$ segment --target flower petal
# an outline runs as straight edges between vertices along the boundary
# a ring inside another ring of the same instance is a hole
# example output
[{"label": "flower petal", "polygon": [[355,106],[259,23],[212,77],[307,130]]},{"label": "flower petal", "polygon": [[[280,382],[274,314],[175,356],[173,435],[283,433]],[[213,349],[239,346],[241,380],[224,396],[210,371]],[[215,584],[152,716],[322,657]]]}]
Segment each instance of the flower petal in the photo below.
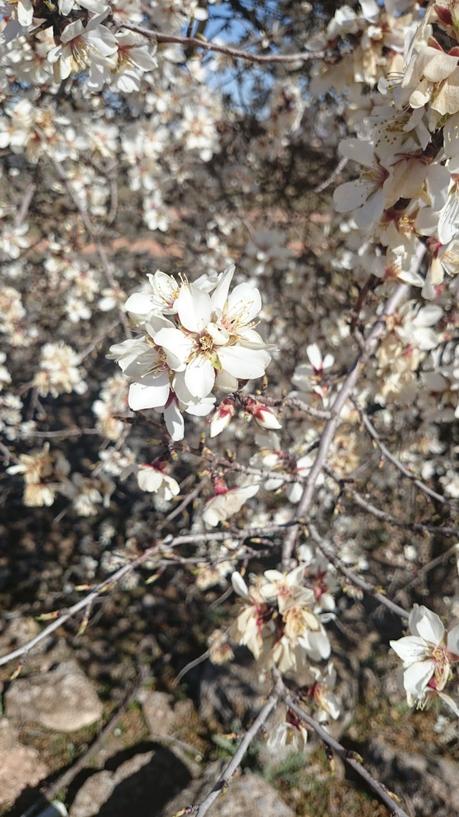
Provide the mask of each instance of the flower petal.
[{"label": "flower petal", "polygon": [[128,401],[130,408],[135,411],[151,408],[156,408],[164,406],[168,399],[170,388],[169,378],[167,372],[162,372],[158,375],[146,375],[130,386]]},{"label": "flower petal", "polygon": [[428,642],[429,644],[438,645],[442,640],[445,632],[443,624],[439,616],[424,606],[414,605],[413,609],[410,614],[409,625],[411,632]]},{"label": "flower petal", "polygon": [[266,351],[249,349],[243,346],[237,345],[229,347],[219,348],[218,353],[219,360],[224,371],[237,378],[248,380],[254,378],[262,377],[270,361],[270,356]]},{"label": "flower petal", "polygon": [[459,656],[459,623],[448,632],[447,639],[447,648],[449,652],[455,655]]},{"label": "flower petal", "polygon": [[231,580],[234,591],[240,596],[245,599],[249,599],[249,593],[247,585],[245,581],[239,572],[236,571],[231,574]]},{"label": "flower petal", "polygon": [[409,664],[423,660],[428,653],[427,645],[422,638],[412,636],[408,636],[399,639],[390,641],[390,647],[394,650],[404,663]]},{"label": "flower petal", "polygon": [[230,286],[235,270],[235,266],[231,265],[223,272],[217,285],[211,296],[212,308],[220,312],[222,311],[226,303]]},{"label": "flower petal", "polygon": [[164,411],[164,418],[167,430],[173,441],[180,441],[184,436],[184,420],[178,406],[177,401],[173,398]]},{"label": "flower petal", "polygon": [[211,300],[208,294],[192,284],[183,284],[175,304],[182,325],[191,332],[202,332],[205,328],[211,317]]},{"label": "flower petal", "polygon": [[248,283],[242,283],[237,286],[229,296],[225,313],[230,322],[239,326],[243,326],[248,324],[257,316],[261,309],[262,305],[260,292],[257,288]]},{"label": "flower petal", "polygon": [[181,371],[185,369],[186,363],[193,349],[194,345],[192,339],[182,331],[176,328],[163,328],[154,334],[154,340],[156,344],[164,348],[166,354],[167,364],[175,371]]},{"label": "flower petal", "polygon": [[413,701],[422,698],[430,680],[434,673],[435,669],[435,663],[432,659],[426,661],[416,662],[410,665],[405,671],[403,675],[403,681],[405,690],[408,694],[409,700]]},{"label": "flower petal", "polygon": [[186,386],[193,397],[203,398],[208,396],[211,392],[213,388],[215,380],[215,371],[213,366],[208,357],[202,354],[197,356],[187,365],[184,376],[184,381]]}]

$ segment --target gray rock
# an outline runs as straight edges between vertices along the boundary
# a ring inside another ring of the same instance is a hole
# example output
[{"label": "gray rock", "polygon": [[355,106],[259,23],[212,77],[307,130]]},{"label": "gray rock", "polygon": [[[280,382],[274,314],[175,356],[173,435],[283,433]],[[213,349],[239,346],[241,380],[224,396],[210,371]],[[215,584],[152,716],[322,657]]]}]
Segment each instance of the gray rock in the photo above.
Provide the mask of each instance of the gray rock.
[{"label": "gray rock", "polygon": [[[159,746],[150,751],[137,754],[121,763],[114,771],[106,769],[96,773],[86,780],[78,792],[70,810],[70,817],[127,817],[132,814],[136,817],[153,817],[158,814],[165,804],[181,790],[186,787],[190,779],[190,774],[178,758],[167,748]],[[112,765],[117,760],[112,758],[106,765]]]},{"label": "gray rock", "polygon": [[[214,817],[294,817],[294,812],[281,798],[275,789],[261,777],[251,773],[247,773],[231,781],[227,790],[219,796],[212,806],[210,814]],[[219,775],[219,767],[215,765],[212,769],[207,771],[205,781],[195,781],[166,807],[161,813],[159,817],[171,817],[189,806],[198,804],[206,796]]]},{"label": "gray rock", "polygon": [[6,714],[10,718],[23,722],[36,722],[49,729],[62,732],[72,732],[95,723],[102,715],[103,708],[93,685],[73,660],[62,664],[55,670],[29,678],[16,680],[5,695]]},{"label": "gray rock", "polygon": [[426,754],[403,752],[398,751],[380,737],[371,740],[366,748],[365,760],[373,764],[375,776],[389,788],[401,794],[403,803],[409,803],[417,817],[452,817],[459,814],[459,794],[457,784],[459,777],[459,763],[443,758],[433,757],[427,750]]},{"label": "gray rock", "polygon": [[[109,799],[115,787],[114,774],[108,771],[102,771],[95,774],[85,782],[77,794],[70,812],[70,817],[91,817],[98,814],[102,805]],[[144,758],[145,754],[140,756]]]},{"label": "gray rock", "polygon": [[175,702],[172,696],[163,692],[142,689],[139,693],[138,700],[142,705],[144,716],[153,739],[172,736],[186,724],[193,716],[194,710],[192,702],[189,700]]},{"label": "gray rock", "polygon": [[26,787],[36,785],[49,774],[47,767],[40,759],[37,751],[33,748],[22,745],[18,740],[16,732],[7,719],[0,719],[0,807],[11,805]]}]

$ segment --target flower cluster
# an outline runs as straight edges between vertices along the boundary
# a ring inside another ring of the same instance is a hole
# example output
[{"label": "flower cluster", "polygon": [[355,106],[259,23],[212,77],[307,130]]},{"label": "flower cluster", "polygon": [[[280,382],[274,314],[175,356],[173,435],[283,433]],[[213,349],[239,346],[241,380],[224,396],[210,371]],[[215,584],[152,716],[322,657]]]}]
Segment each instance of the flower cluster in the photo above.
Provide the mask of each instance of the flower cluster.
[{"label": "flower cluster", "polygon": [[309,661],[318,661],[329,658],[330,652],[330,643],[322,623],[320,609],[316,610],[316,597],[313,589],[304,585],[304,565],[300,566],[287,574],[274,570],[267,570],[262,577],[257,577],[249,588],[239,572],[232,573],[233,588],[245,601],[246,605],[238,617],[235,627],[235,636],[240,644],[246,645],[265,668],[276,666],[283,673],[298,672],[307,668]]},{"label": "flower cluster", "polygon": [[124,341],[111,347],[110,353],[131,381],[128,402],[133,411],[156,409],[163,414],[167,429],[173,441],[181,440],[184,435],[183,412],[196,416],[207,416],[212,410],[215,402],[214,387],[233,393],[239,388],[239,382],[262,377],[270,361],[268,348],[254,327],[254,322],[261,309],[261,297],[258,289],[249,284],[240,284],[229,292],[234,272],[233,266],[218,277],[214,284],[205,277],[193,283],[177,281],[159,270],[149,277],[149,287],[130,296],[124,306],[144,332],[142,336]]}]

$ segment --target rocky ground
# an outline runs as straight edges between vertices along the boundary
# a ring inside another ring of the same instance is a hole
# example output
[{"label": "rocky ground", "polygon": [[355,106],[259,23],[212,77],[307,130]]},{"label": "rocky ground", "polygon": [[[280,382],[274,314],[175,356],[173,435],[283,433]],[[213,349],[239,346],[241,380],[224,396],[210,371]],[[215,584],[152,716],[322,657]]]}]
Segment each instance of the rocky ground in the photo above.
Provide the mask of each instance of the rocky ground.
[{"label": "rocky ground", "polygon": [[[265,691],[256,678],[250,661],[243,655],[239,664],[217,669],[204,662],[191,672],[191,681],[161,692],[150,677],[138,679],[110,698],[100,681],[90,679],[61,637],[30,656],[19,677],[5,679],[3,693],[4,716],[0,721],[0,813],[12,817],[59,816],[61,805],[50,807],[51,803],[64,803],[71,817],[122,817],[131,813],[139,817],[174,817],[207,794],[233,752],[244,722],[262,700]],[[385,689],[377,675],[367,669],[361,676],[361,701],[350,718],[336,729],[344,745],[362,755],[369,769],[393,791],[404,793],[404,806],[412,817],[454,817],[459,811],[457,788],[459,761],[456,734],[439,730],[435,712],[410,714],[400,700],[393,673],[382,673]],[[267,751],[263,734],[247,755],[243,768],[212,808],[213,817],[327,817],[346,814],[361,817],[389,817],[385,808],[349,774],[335,758],[332,762],[312,739],[307,753],[273,757]],[[16,641],[35,629],[35,621],[15,619],[2,635],[2,650],[14,632]]]}]

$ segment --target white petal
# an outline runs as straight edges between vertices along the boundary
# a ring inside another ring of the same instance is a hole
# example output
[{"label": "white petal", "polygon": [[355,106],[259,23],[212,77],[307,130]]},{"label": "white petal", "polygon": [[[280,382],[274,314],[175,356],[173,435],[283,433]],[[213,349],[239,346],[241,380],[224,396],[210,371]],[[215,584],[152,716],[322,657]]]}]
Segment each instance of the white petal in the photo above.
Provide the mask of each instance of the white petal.
[{"label": "white petal", "polygon": [[159,489],[163,480],[163,476],[162,473],[153,467],[147,466],[139,466],[137,477],[138,484],[141,489],[147,492],[157,492]]},{"label": "white petal", "polygon": [[447,648],[449,652],[455,655],[459,656],[459,623],[449,631],[447,637]]},{"label": "white petal", "polygon": [[410,614],[409,625],[411,632],[423,639],[431,644],[437,645],[442,641],[444,634],[444,627],[442,622],[438,615],[434,613],[425,606],[414,605],[413,609]]},{"label": "white petal", "polygon": [[175,371],[181,371],[185,369],[186,363],[194,347],[194,344],[191,338],[183,332],[175,328],[163,328],[154,334],[154,342],[165,349],[166,354],[167,364]]},{"label": "white petal", "polygon": [[362,206],[375,189],[374,183],[358,179],[357,180],[346,182],[334,190],[333,200],[334,206],[337,212],[348,212]]},{"label": "white petal", "polygon": [[403,678],[405,691],[416,700],[422,697],[435,670],[435,662],[432,660],[426,660],[428,661],[416,662],[408,667],[404,672]]},{"label": "white petal", "polygon": [[360,3],[362,10],[365,19],[371,22],[376,22],[378,19],[380,10],[375,0],[360,0]]},{"label": "white petal", "polygon": [[322,366],[322,355],[318,346],[316,343],[310,345],[306,348],[306,352],[309,360],[314,369],[320,370]]},{"label": "white petal", "polygon": [[257,493],[259,487],[257,484],[240,488],[230,489],[227,493],[216,496],[209,500],[204,509],[203,514],[203,519],[205,523],[213,527],[238,512],[246,501]]},{"label": "white petal", "polygon": [[419,310],[413,322],[415,326],[427,327],[435,325],[443,316],[443,310],[440,306],[433,304],[429,304]]},{"label": "white petal", "polygon": [[227,372],[219,370],[216,376],[215,386],[218,388],[228,392],[232,392],[236,391],[238,387],[238,383],[237,378],[231,375]]},{"label": "white petal", "polygon": [[173,441],[178,441],[184,438],[184,420],[177,404],[176,400],[172,400],[164,411],[164,418],[167,430]]},{"label": "white petal", "polygon": [[443,128],[444,151],[447,158],[459,156],[459,114],[455,114],[448,119]]},{"label": "white petal", "polygon": [[370,142],[356,138],[347,138],[340,141],[338,150],[341,157],[353,160],[364,166],[372,167],[374,163],[374,149]]},{"label": "white petal", "polygon": [[134,292],[127,300],[124,306],[125,311],[140,315],[146,315],[154,309],[155,305],[152,294],[147,292]]},{"label": "white petal", "polygon": [[311,631],[307,631],[302,637],[298,639],[299,643],[305,648],[311,658],[315,660],[327,659],[330,655],[331,650],[330,643],[324,630],[320,630],[315,632]]},{"label": "white petal", "polygon": [[428,654],[428,649],[424,639],[413,636],[408,636],[399,639],[390,641],[390,647],[394,650],[404,663],[409,664],[422,660]]},{"label": "white petal", "polygon": [[247,325],[257,316],[261,309],[262,305],[260,292],[257,288],[247,283],[243,283],[235,287],[235,288],[228,298],[225,314],[231,322],[240,326]]},{"label": "white petal", "polygon": [[225,305],[228,295],[229,289],[235,270],[235,266],[233,265],[225,270],[222,274],[218,284],[211,297],[212,306],[213,310],[222,311]]},{"label": "white petal", "polygon": [[249,599],[249,593],[247,585],[240,573],[236,571],[231,574],[231,580],[234,591],[240,596],[245,599]]},{"label": "white petal", "polygon": [[167,372],[162,372],[158,375],[147,375],[137,382],[132,384],[129,389],[129,395],[128,402],[131,409],[135,411],[151,408],[163,407],[168,400],[170,388],[169,378]]},{"label": "white petal", "polygon": [[209,358],[204,355],[198,355],[187,365],[184,376],[184,381],[187,388],[194,397],[203,398],[209,395],[213,388],[215,380],[215,373],[214,368]]},{"label": "white petal", "polygon": [[458,232],[459,222],[459,196],[455,190],[449,194],[446,204],[440,212],[438,226],[438,233],[439,241],[443,244],[447,244],[455,237]]},{"label": "white petal", "polygon": [[362,230],[366,230],[371,227],[374,223],[380,219],[384,209],[384,194],[382,190],[379,190],[369,197],[367,201],[354,215],[355,222]]},{"label": "white petal", "polygon": [[206,416],[213,410],[215,403],[215,396],[211,396],[202,399],[198,401],[187,404],[185,411],[189,414],[193,416]]},{"label": "white petal", "polygon": [[192,284],[183,284],[178,297],[175,303],[180,320],[183,326],[190,331],[195,332],[202,332],[205,328],[211,317],[211,300],[208,294]]},{"label": "white petal", "polygon": [[218,357],[224,371],[236,378],[246,380],[263,376],[270,361],[270,355],[263,350],[250,350],[242,346],[236,345],[235,346],[220,348],[218,351]]},{"label": "white petal", "polygon": [[441,699],[452,711],[455,716],[459,718],[459,708],[455,701],[448,695],[442,692],[437,693]]}]

